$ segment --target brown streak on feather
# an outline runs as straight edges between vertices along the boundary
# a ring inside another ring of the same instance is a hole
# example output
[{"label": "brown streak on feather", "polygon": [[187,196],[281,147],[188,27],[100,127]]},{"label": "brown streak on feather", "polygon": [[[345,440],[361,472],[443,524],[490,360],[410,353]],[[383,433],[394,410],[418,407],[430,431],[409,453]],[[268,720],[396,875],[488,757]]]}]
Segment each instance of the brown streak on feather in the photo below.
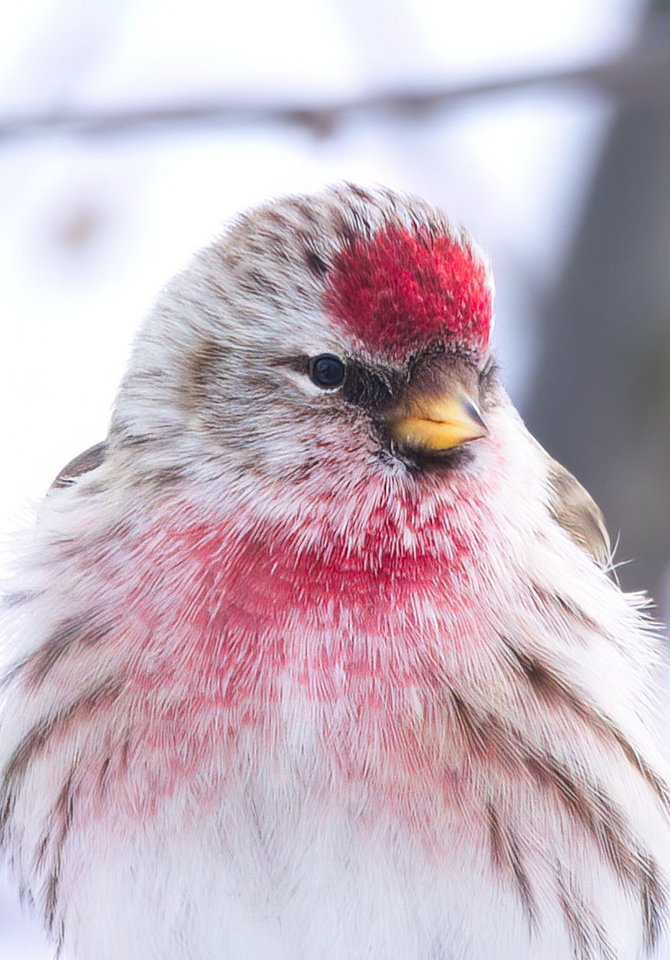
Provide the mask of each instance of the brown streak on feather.
[{"label": "brown streak on feather", "polygon": [[[44,919],[47,931],[53,936],[54,932],[57,904],[57,897],[60,880],[61,865],[59,861],[51,871],[47,881],[44,898]],[[55,939],[61,940],[60,933]]]},{"label": "brown streak on feather", "polygon": [[306,202],[300,197],[296,197],[293,204],[294,208],[301,218],[313,227],[316,226],[318,230],[318,219],[313,209],[310,204]]},{"label": "brown streak on feather", "polygon": [[36,849],[34,857],[34,865],[36,870],[39,870],[43,865],[46,858],[46,854],[48,849],[50,836],[48,829],[43,835]]},{"label": "brown streak on feather", "polygon": [[592,960],[593,954],[590,941],[584,920],[579,910],[579,905],[573,902],[563,890],[559,896],[564,919],[569,936],[574,960]]},{"label": "brown streak on feather", "polygon": [[603,630],[590,615],[570,601],[554,591],[549,590],[536,583],[531,583],[531,590],[530,595],[535,601],[538,610],[544,614],[556,607],[563,617],[566,613],[570,619],[576,618],[580,623],[591,631],[603,634]]},{"label": "brown streak on feather", "polygon": [[111,755],[108,755],[103,761],[100,768],[98,779],[100,795],[104,797],[107,791],[108,784],[109,770],[111,762]]},{"label": "brown streak on feather", "polygon": [[14,751],[3,772],[0,784],[0,839],[11,817],[21,783],[30,765],[43,750],[53,736],[64,731],[83,713],[89,713],[101,705],[117,699],[123,688],[123,681],[117,678],[109,678],[84,693],[68,706],[61,709],[54,715],[43,719],[34,725],[22,739]]},{"label": "brown streak on feather", "polygon": [[537,910],[529,880],[522,862],[518,841],[510,828],[502,828],[497,811],[491,800],[486,806],[490,842],[493,862],[502,871],[507,868],[511,871],[522,908],[530,928],[534,930],[537,926]]},{"label": "brown streak on feather", "polygon": [[643,920],[644,942],[646,950],[650,952],[655,948],[662,929],[667,898],[656,862],[649,855],[642,855],[644,878],[641,893]]},{"label": "brown streak on feather", "polygon": [[458,694],[452,691],[451,698],[458,727],[469,742],[468,756],[480,763],[498,763],[505,772],[515,778],[523,770],[534,783],[554,797],[575,824],[587,833],[622,885],[640,893],[645,937],[651,943],[655,942],[666,904],[666,893],[659,879],[657,865],[652,855],[639,847],[624,813],[604,791],[602,787],[584,772],[573,770],[551,752],[541,751],[525,737],[522,731],[511,726],[493,714],[480,714]]},{"label": "brown streak on feather", "polygon": [[652,789],[664,807],[666,814],[670,816],[670,786],[656,773],[617,727],[611,721],[607,721],[613,737],[619,745],[629,761],[638,771],[643,778]]},{"label": "brown streak on feather", "polygon": [[44,904],[47,929],[53,934],[58,904],[58,892],[62,867],[62,861],[63,849],[72,824],[74,801],[72,787],[75,769],[73,766],[60,792],[53,807],[51,828],[53,851],[53,861],[47,883]]},{"label": "brown streak on feather", "polygon": [[340,243],[344,247],[352,247],[356,244],[357,234],[356,230],[348,220],[344,213],[340,212],[335,217],[334,227]]},{"label": "brown streak on feather", "polygon": [[305,248],[305,261],[311,273],[319,279],[323,279],[327,275],[329,270],[328,266],[322,257],[313,248]]},{"label": "brown streak on feather", "polygon": [[96,644],[109,633],[113,625],[109,622],[96,622],[96,613],[90,612],[85,614],[69,618],[61,622],[55,630],[38,650],[18,666],[15,670],[28,669],[31,681],[36,684],[42,683],[49,673],[74,645],[87,646]]},{"label": "brown streak on feather", "polygon": [[143,478],[144,482],[153,484],[157,489],[162,490],[166,487],[174,484],[184,479],[187,475],[186,469],[180,465],[172,465],[149,471],[143,474]]},{"label": "brown streak on feather", "polygon": [[601,922],[597,919],[579,895],[573,890],[569,889],[562,876],[560,866],[557,870],[559,900],[571,944],[574,960],[593,960],[598,956],[602,960],[617,960],[606,935]]},{"label": "brown streak on feather", "polygon": [[197,346],[191,352],[184,365],[185,372],[181,392],[186,407],[199,408],[203,400],[207,399],[211,392],[211,384],[216,375],[217,368],[221,365],[225,365],[227,353],[222,345],[211,337],[200,341]]},{"label": "brown streak on feather", "polygon": [[38,595],[35,591],[15,591],[10,593],[3,595],[0,601],[0,606],[4,609],[12,609],[21,606],[26,603],[33,601]]},{"label": "brown streak on feather", "polygon": [[484,730],[484,726],[458,693],[453,688],[450,692],[451,702],[453,706],[458,725],[462,732],[469,742],[476,750],[480,754],[485,754],[488,744]]},{"label": "brown streak on feather", "polygon": [[360,200],[367,203],[373,203],[375,199],[373,195],[366,189],[356,184],[347,181],[347,187],[350,193],[352,194]]},{"label": "brown streak on feather", "polygon": [[585,722],[590,729],[605,742],[614,742],[652,790],[668,814],[670,814],[670,787],[651,767],[635,748],[613,720],[585,701],[583,697],[555,667],[550,667],[535,658],[515,648],[510,641],[501,636],[500,638],[512,662],[526,678],[529,684],[539,698],[543,699],[545,703],[562,706]]},{"label": "brown streak on feather", "polygon": [[585,779],[576,778],[554,757],[548,756],[541,759],[535,757],[529,760],[529,768],[535,771],[541,781],[545,779],[558,790],[562,803],[575,822],[585,828],[595,842],[598,849],[610,864],[620,883],[632,889],[638,889],[641,898],[645,941],[655,944],[667,902],[666,892],[660,882],[657,864],[649,853],[640,849],[635,839],[631,834],[624,814],[604,792],[600,786]]}]

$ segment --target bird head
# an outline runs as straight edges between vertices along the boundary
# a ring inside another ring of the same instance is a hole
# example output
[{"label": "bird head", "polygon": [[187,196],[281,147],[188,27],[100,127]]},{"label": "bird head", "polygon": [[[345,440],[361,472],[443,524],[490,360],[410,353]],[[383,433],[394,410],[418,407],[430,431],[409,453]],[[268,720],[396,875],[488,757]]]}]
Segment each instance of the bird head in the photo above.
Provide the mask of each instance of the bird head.
[{"label": "bird head", "polygon": [[487,435],[486,411],[496,386],[490,351],[492,323],[492,281],[483,257],[467,234],[428,204],[387,190],[368,191],[346,183],[311,197],[291,197],[267,204],[239,218],[221,239],[197,256],[189,268],[167,287],[142,332],[116,407],[110,439],[138,447],[177,451],[182,468],[195,461],[242,476],[298,480],[328,468],[331,477],[370,469],[418,473],[446,469],[468,460],[468,449]]}]

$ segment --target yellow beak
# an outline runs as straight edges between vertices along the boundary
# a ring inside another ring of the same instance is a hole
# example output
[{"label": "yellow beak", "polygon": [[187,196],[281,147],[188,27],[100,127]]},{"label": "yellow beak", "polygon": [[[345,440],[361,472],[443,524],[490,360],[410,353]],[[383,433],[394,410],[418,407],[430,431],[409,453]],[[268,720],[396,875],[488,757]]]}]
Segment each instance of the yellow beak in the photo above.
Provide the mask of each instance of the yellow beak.
[{"label": "yellow beak", "polygon": [[488,431],[479,411],[473,401],[463,393],[453,393],[439,398],[419,397],[411,397],[406,405],[389,419],[391,437],[398,443],[420,451],[440,452],[467,443],[487,435]]}]

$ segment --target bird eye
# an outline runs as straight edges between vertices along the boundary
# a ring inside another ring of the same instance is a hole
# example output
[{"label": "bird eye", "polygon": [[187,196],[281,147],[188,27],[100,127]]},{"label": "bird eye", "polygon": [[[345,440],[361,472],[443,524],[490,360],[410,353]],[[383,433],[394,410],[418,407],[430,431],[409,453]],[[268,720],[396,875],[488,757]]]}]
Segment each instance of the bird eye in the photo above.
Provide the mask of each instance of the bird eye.
[{"label": "bird eye", "polygon": [[322,389],[333,389],[342,385],[345,379],[346,369],[344,362],[335,355],[327,354],[323,354],[311,359],[309,370],[309,374],[312,382]]}]

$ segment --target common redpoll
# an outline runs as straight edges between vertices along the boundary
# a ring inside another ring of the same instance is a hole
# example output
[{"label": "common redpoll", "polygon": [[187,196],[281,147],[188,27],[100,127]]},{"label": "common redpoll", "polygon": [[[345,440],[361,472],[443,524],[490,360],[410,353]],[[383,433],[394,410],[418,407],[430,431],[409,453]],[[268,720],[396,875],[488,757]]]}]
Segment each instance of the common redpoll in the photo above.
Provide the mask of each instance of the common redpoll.
[{"label": "common redpoll", "polygon": [[467,234],[422,200],[346,185],[269,204],[241,218],[165,289],[139,335],[105,442],[72,461],[43,503],[5,609],[13,661],[6,673],[0,747],[2,837],[13,871],[67,960],[629,960],[650,955],[667,914],[666,882],[670,866],[670,791],[650,722],[649,696],[657,643],[636,597],[623,594],[611,576],[608,540],[597,508],[582,487],[531,438],[500,385],[491,354],[492,288],[485,261]]}]

